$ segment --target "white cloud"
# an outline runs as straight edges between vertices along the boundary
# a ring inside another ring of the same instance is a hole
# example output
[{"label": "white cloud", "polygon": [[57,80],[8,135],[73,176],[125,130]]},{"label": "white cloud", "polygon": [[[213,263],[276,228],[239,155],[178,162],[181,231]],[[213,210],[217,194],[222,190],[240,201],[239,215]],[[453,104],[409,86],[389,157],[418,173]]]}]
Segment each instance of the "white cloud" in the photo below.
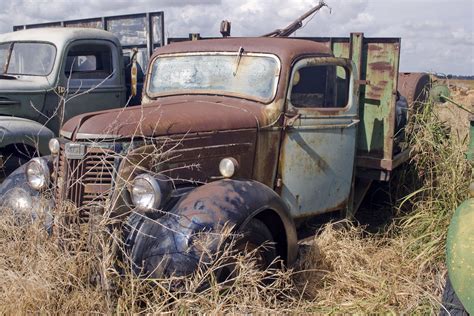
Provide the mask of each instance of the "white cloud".
[{"label": "white cloud", "polygon": [[[431,71],[462,74],[474,74],[474,24],[474,5],[472,0],[383,0],[326,0],[332,10],[324,8],[302,29],[297,32],[297,36],[348,36],[351,31],[364,32],[367,37],[402,37],[401,71]],[[198,32],[205,36],[219,36],[219,22],[224,19],[232,21],[232,35],[237,36],[257,36],[285,26],[317,2],[317,0],[138,0],[131,2],[127,0],[87,0],[77,1],[55,0],[18,0],[12,1],[0,0],[2,9],[0,13],[0,32],[10,31],[13,25],[90,17],[151,11],[164,11],[166,35],[174,37]]]},{"label": "white cloud", "polygon": [[358,13],[356,18],[355,19],[351,19],[351,23],[366,25],[369,23],[374,21],[374,17],[371,14],[367,13],[363,12],[365,13]]}]

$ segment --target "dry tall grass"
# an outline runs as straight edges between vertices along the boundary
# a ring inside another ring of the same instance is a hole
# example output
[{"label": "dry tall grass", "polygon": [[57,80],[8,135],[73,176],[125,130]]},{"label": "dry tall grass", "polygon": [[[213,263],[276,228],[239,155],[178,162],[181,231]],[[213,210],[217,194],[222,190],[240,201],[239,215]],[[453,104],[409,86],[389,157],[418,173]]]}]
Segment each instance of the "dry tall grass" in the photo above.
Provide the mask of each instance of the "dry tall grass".
[{"label": "dry tall grass", "polygon": [[[362,226],[331,224],[324,226],[311,244],[303,246],[299,265],[293,269],[260,272],[252,261],[252,254],[239,255],[226,248],[220,253],[211,255],[212,261],[204,264],[194,276],[185,278],[153,279],[137,278],[131,273],[118,230],[112,230],[107,219],[101,218],[81,227],[64,227],[80,234],[71,234],[66,246],[58,236],[49,236],[39,222],[23,227],[6,214],[0,217],[0,312],[4,314],[33,312],[56,313],[147,313],[170,312],[183,314],[192,313],[295,313],[308,312],[329,313],[352,312],[436,313],[440,307],[440,298],[445,276],[444,255],[445,234],[451,213],[466,196],[469,168],[463,157],[467,140],[452,132],[447,124],[442,123],[432,105],[427,104],[422,112],[414,116],[410,131],[412,145],[414,149],[414,169],[406,168],[404,179],[418,179],[400,184],[414,192],[392,206],[396,219],[388,228],[377,234],[367,233]],[[217,285],[211,272],[228,263],[230,257],[234,259],[240,272],[231,283]]]},{"label": "dry tall grass", "polygon": [[[440,299],[444,283],[446,270],[444,262],[446,230],[453,211],[466,197],[469,184],[470,166],[464,156],[467,143],[467,133],[459,133],[458,126],[467,122],[467,116],[463,111],[452,105],[446,104],[441,107],[428,103],[423,106],[421,112],[412,116],[412,121],[408,129],[413,150],[412,168],[407,168],[396,179],[417,179],[393,185],[408,186],[413,192],[396,203],[393,207],[393,212],[398,218],[382,233],[371,235],[364,232],[363,227],[356,227],[349,225],[347,229],[337,229],[332,225],[326,226],[316,238],[304,261],[302,280],[308,280],[307,294],[311,295],[316,306],[322,311],[355,312],[436,313],[440,310]],[[443,113],[447,111],[453,113],[454,121],[448,121]]]}]

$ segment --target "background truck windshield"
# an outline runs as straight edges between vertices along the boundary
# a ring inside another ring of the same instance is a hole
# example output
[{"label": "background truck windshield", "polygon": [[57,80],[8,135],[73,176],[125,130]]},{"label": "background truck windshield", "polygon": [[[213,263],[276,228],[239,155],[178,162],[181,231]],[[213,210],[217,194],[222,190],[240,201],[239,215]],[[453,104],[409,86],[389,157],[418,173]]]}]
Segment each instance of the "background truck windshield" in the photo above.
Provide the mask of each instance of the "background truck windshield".
[{"label": "background truck windshield", "polygon": [[154,61],[148,91],[151,96],[178,94],[202,94],[235,95],[264,102],[268,102],[272,100],[276,91],[280,68],[279,63],[276,57],[259,55],[223,55],[203,55],[170,56],[159,57]]},{"label": "background truck windshield", "polygon": [[15,75],[28,75],[45,76],[50,73],[54,64],[56,49],[52,44],[45,43],[23,42],[12,42],[8,43],[0,43],[0,73]]}]

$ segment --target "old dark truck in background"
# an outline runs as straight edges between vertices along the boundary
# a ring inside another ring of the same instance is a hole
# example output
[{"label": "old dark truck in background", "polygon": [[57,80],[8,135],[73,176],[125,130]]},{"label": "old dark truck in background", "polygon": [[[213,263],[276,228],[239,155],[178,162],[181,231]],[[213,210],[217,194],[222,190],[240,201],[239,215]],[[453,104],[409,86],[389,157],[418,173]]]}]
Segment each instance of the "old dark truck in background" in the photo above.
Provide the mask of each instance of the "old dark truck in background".
[{"label": "old dark truck in background", "polygon": [[[348,38],[233,38],[177,43],[158,49],[150,59],[141,106],[79,115],[68,121],[61,130],[60,137],[50,140],[51,157],[35,158],[12,175],[0,189],[5,201],[18,212],[53,213],[65,206],[85,222],[94,214],[122,220],[128,228],[126,244],[134,261],[136,271],[151,275],[187,274],[194,270],[203,252],[193,241],[201,231],[217,232],[227,223],[243,234],[244,244],[257,247],[265,241],[276,243],[274,247],[259,248],[266,266],[278,255],[290,266],[297,256],[297,228],[306,220],[325,213],[342,211],[349,216],[355,212],[372,181],[388,180],[393,170],[409,158],[408,151],[397,138],[396,111],[400,42],[398,38],[366,38],[360,33],[354,33]],[[52,194],[41,197],[43,192]]]},{"label": "old dark truck in background", "polygon": [[[131,94],[130,104],[139,104],[144,71],[154,48],[162,46],[164,41],[163,32],[163,11],[122,16],[107,17],[19,26],[14,27],[15,32],[0,35],[0,179],[34,156],[49,154],[48,141],[53,137],[58,135],[62,123],[79,114],[125,106]],[[131,68],[137,70],[137,88],[131,86]],[[132,55],[135,62],[131,63]]]}]

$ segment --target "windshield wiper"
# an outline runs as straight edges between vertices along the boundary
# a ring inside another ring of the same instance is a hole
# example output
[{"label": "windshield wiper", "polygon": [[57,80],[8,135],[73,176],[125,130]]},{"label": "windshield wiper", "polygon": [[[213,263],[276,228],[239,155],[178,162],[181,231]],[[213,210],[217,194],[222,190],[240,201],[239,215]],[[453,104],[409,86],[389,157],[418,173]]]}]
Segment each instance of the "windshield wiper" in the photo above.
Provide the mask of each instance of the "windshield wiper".
[{"label": "windshield wiper", "polygon": [[17,79],[17,77],[10,75],[4,74],[0,74],[0,79],[15,80]]},{"label": "windshield wiper", "polygon": [[233,73],[234,76],[236,76],[240,62],[242,55],[244,51],[244,48],[242,47],[240,47],[238,51],[238,55],[237,57],[235,71]]}]

